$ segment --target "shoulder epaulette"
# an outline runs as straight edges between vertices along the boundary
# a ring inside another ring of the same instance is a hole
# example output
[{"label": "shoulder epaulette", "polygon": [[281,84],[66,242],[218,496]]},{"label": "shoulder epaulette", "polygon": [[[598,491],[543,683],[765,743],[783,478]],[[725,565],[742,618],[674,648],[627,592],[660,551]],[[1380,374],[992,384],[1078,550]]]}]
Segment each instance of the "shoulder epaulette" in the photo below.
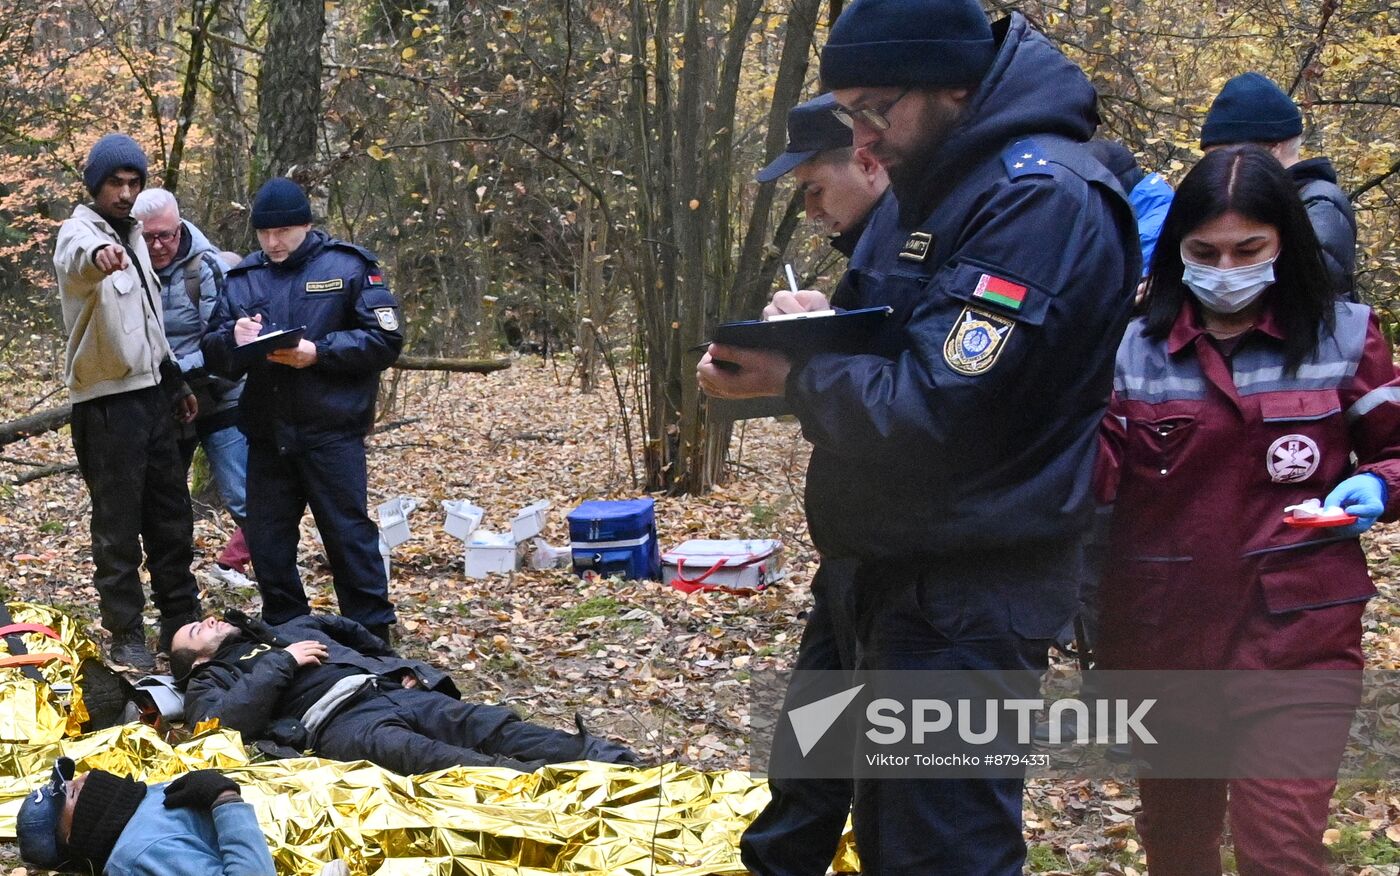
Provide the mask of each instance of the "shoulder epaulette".
[{"label": "shoulder epaulette", "polygon": [[262,256],[261,251],[255,251],[244,257],[238,264],[224,270],[225,277],[230,277],[257,268],[265,267],[266,261]]},{"label": "shoulder epaulette", "polygon": [[1014,143],[1002,153],[1002,159],[1008,176],[1013,179],[1033,175],[1049,175],[1053,173],[1051,169],[1052,160],[1045,150],[1039,146],[1033,138],[1027,138]]},{"label": "shoulder epaulette", "polygon": [[326,246],[330,248],[352,252],[359,255],[370,263],[377,264],[379,260],[376,253],[364,247],[345,241],[338,239],[332,238],[327,241]]}]

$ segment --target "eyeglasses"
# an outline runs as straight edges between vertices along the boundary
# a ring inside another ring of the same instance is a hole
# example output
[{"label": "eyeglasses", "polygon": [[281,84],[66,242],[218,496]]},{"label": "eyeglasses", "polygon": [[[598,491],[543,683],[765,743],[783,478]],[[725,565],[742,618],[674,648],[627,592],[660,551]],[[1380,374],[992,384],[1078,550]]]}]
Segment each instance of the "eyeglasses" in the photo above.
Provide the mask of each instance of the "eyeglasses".
[{"label": "eyeglasses", "polygon": [[855,122],[859,121],[863,124],[877,131],[885,131],[892,127],[887,115],[899,101],[914,88],[910,86],[901,91],[896,97],[886,103],[860,109],[850,109],[839,105],[831,110],[832,114],[842,123],[850,128],[854,128]]},{"label": "eyeglasses", "polygon": [[167,246],[175,242],[178,238],[179,234],[178,230],[152,233],[143,233],[143,238],[149,247],[158,243],[163,246]]}]

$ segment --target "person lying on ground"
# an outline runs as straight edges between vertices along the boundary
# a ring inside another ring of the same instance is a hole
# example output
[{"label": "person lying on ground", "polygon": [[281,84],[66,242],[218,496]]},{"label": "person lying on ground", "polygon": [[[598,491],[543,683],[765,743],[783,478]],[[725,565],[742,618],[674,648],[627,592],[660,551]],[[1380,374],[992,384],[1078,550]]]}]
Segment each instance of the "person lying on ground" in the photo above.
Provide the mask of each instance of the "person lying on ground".
[{"label": "person lying on ground", "polygon": [[22,804],[15,824],[22,860],[40,868],[132,876],[221,876],[235,873],[250,876],[272,876],[276,873],[266,840],[251,806],[242,800],[237,783],[213,770],[193,771],[171,782],[148,785],[98,769],[76,776],[76,762],[64,756],[56,760],[49,783],[35,790]]},{"label": "person lying on ground", "polygon": [[306,615],[275,626],[231,610],[225,622],[212,617],[182,627],[175,636],[171,660],[173,672],[185,687],[185,719],[192,724],[211,718],[253,740],[269,738],[284,746],[338,760],[367,760],[405,776],[456,766],[502,766],[529,773],[546,764],[584,760],[629,764],[639,762],[636,753],[624,746],[588,734],[577,716],[578,735],[524,721],[506,706],[463,702],[450,676],[420,661],[402,658],[357,622],[336,615]]}]

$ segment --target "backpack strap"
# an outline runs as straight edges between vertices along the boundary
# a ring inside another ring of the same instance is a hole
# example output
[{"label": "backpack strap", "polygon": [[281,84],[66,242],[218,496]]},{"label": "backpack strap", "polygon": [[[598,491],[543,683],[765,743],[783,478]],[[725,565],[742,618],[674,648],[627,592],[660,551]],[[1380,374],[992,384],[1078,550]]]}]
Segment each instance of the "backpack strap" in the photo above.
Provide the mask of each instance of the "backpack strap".
[{"label": "backpack strap", "polygon": [[192,305],[198,310],[200,301],[200,261],[196,259],[191,259],[185,262],[184,271],[184,285],[186,294]]},{"label": "backpack strap", "polygon": [[225,290],[225,274],[222,264],[212,253],[205,251],[200,254],[198,259],[191,259],[186,262],[184,268],[184,285],[186,294],[196,311],[202,314],[200,307],[201,292],[200,265],[202,263],[209,266],[214,279],[216,294],[222,296]]}]

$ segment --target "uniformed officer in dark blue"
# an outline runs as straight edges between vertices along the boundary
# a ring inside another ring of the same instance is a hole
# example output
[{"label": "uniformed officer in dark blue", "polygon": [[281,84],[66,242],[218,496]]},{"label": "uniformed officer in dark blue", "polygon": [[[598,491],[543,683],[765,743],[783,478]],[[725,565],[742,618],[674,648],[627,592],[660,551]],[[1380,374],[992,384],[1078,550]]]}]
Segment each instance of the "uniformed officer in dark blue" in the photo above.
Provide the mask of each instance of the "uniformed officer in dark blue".
[{"label": "uniformed officer in dark blue", "polygon": [[[868,148],[888,171],[897,202],[876,212],[842,281],[845,306],[888,306],[894,311],[865,354],[819,353],[796,359],[765,351],[713,345],[697,369],[702,389],[719,397],[785,396],[813,447],[805,504],[813,541],[823,555],[856,559],[858,665],[865,670],[1016,670],[980,675],[1000,699],[1037,697],[1050,641],[1076,610],[1080,541],[1092,515],[1091,477],[1099,427],[1110,389],[1114,357],[1141,269],[1133,215],[1117,182],[1084,148],[1097,126],[1096,95],[1085,75],[1017,12],[991,26],[976,0],[856,0],[840,16],[821,55],[821,76],[853,128],[855,146]],[[884,874],[1021,874],[1027,853],[1021,830],[1022,780],[1016,776],[937,778],[905,772],[856,773],[854,819],[863,872]],[[769,307],[781,311],[822,309],[823,295],[779,292]],[[861,733],[862,754],[874,741]]]},{"label": "uniformed officer in dark blue", "polygon": [[[893,200],[885,170],[864,151],[852,147],[852,131],[832,114],[837,101],[828,93],[793,107],[787,115],[787,148],[755,176],[759,182],[770,182],[791,173],[801,188],[807,219],[820,223],[829,234],[831,247],[847,258],[851,257],[879,203]],[[769,776],[770,801],[741,837],[741,852],[744,863],[753,872],[769,874],[824,874],[834,856],[851,809],[852,783],[844,778],[787,779]],[[797,671],[852,671],[855,666],[856,640],[850,618],[854,561],[824,557],[811,582],[812,604],[793,668]],[[790,701],[797,702],[804,696],[799,684],[787,694]]]},{"label": "uniformed officer in dark blue", "polygon": [[[249,438],[247,539],[262,596],[264,617],[274,625],[311,612],[296,565],[300,520],[309,503],[330,560],[340,611],[388,642],[395,615],[378,546],[378,529],[368,515],[365,437],[371,426],[380,373],[397,359],[403,345],[400,312],[374,253],[313,228],[309,200],[297,183],[281,177],[269,180],[254,197],[251,216],[261,247],[228,272],[226,294],[217,307],[201,345],[208,367],[233,379],[248,374],[241,406],[241,427]],[[305,326],[304,336],[296,346],[277,350],[250,362],[236,350],[266,332]]]}]

